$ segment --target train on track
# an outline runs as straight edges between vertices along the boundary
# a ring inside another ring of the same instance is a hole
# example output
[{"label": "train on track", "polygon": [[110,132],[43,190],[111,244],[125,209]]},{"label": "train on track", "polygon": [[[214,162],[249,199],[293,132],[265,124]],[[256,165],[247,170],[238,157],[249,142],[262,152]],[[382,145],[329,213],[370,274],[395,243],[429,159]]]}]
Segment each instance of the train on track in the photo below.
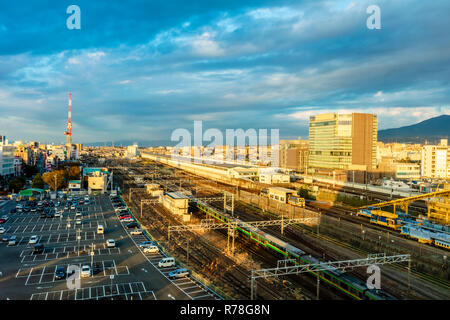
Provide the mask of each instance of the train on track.
[{"label": "train on track", "polygon": [[439,225],[426,220],[422,221],[418,221],[414,219],[406,213],[398,212],[396,214],[380,210],[380,208],[374,206],[362,209],[358,211],[357,215],[360,216],[368,217],[371,223],[373,223],[391,228],[398,231],[403,235],[409,238],[418,240],[421,243],[431,244],[445,249],[450,250],[450,226]]},{"label": "train on track", "polygon": [[[200,200],[196,199],[195,201],[198,208],[203,212],[213,218],[225,223],[232,222],[237,222],[237,229],[242,235],[268,249],[274,251],[285,259],[290,259],[297,264],[301,265],[308,264],[315,264],[320,263],[320,261],[296,247],[241,220],[219,211],[212,208]],[[315,271],[310,271],[310,273],[321,278],[325,282],[349,296],[358,300],[392,300],[396,298],[381,290],[373,289],[369,289],[364,282],[350,275],[343,273],[336,269],[325,265],[326,271],[319,272],[319,276]]]}]

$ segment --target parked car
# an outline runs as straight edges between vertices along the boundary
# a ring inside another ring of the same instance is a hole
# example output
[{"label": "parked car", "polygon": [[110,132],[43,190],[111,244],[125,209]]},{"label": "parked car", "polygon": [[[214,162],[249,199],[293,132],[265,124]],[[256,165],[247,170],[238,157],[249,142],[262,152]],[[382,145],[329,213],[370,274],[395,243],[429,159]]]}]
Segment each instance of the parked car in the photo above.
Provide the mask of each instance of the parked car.
[{"label": "parked car", "polygon": [[143,231],[142,229],[138,229],[130,231],[130,235],[140,235],[144,232]]},{"label": "parked car", "polygon": [[81,225],[82,223],[82,222],[81,218],[77,218],[75,223],[77,224],[75,225]]},{"label": "parked car", "polygon": [[190,271],[187,269],[182,268],[173,271],[168,274],[168,277],[171,278],[181,278],[186,277],[190,275]]},{"label": "parked car", "polygon": [[55,279],[57,280],[64,279],[66,275],[65,272],[65,268],[61,266],[58,266],[55,271]]},{"label": "parked car", "polygon": [[132,218],[131,215],[127,214],[129,215],[120,216],[119,218],[120,220],[127,219],[131,219]]},{"label": "parked car", "polygon": [[135,222],[130,222],[132,223],[129,223],[125,226],[129,229],[136,228],[138,227],[138,224]]},{"label": "parked car", "polygon": [[6,222],[7,220],[3,218],[0,218],[0,224],[2,224]]},{"label": "parked car", "polygon": [[37,244],[34,246],[33,253],[34,254],[39,254],[43,253],[44,249],[44,245],[42,244]]},{"label": "parked car", "polygon": [[3,233],[7,230],[3,227],[0,227],[0,234],[5,234]]},{"label": "parked car", "polygon": [[166,267],[171,267],[175,265],[175,259],[171,257],[168,257],[164,258],[158,262],[158,266],[159,268]]},{"label": "parked car", "polygon": [[18,211],[14,208],[13,207],[10,211],[11,214],[15,213]]},{"label": "parked car", "polygon": [[144,248],[143,251],[145,253],[157,253],[159,252],[159,248],[158,247],[154,245],[150,245],[150,246]]},{"label": "parked car", "polygon": [[87,277],[91,276],[91,269],[89,265],[83,265],[81,269],[81,277]]},{"label": "parked car", "polygon": [[141,248],[145,248],[150,246],[153,245],[154,245],[153,241],[144,241],[140,243],[137,245]]},{"label": "parked car", "polygon": [[8,242],[11,236],[9,235],[4,235],[2,239],[3,242]]},{"label": "parked car", "polygon": [[28,243],[31,244],[36,244],[38,242],[39,238],[37,235],[32,235],[30,238]]},{"label": "parked car", "polygon": [[109,248],[113,248],[115,247],[115,243],[114,239],[108,239],[106,242],[106,246]]},{"label": "parked car", "polygon": [[8,246],[15,246],[17,241],[17,237],[14,235],[10,237],[8,244]]}]

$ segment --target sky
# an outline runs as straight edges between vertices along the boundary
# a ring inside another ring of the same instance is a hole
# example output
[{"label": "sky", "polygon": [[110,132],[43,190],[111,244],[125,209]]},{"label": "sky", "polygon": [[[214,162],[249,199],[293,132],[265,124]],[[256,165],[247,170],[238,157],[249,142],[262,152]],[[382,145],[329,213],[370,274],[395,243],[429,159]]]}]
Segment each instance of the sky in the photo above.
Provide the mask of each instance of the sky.
[{"label": "sky", "polygon": [[[234,129],[279,129],[280,138],[308,137],[308,118],[315,114],[331,112],[370,112],[378,115],[380,129],[393,128],[416,123],[441,114],[450,114],[450,19],[450,0],[394,0],[304,0],[289,1],[217,0],[212,1],[178,0],[151,1],[18,0],[0,2],[0,134],[12,140],[51,142],[59,143],[65,141],[64,131],[67,119],[68,93],[72,92],[72,107],[73,143],[131,140],[170,142],[171,133],[178,128],[192,129],[194,120],[203,120],[203,128]],[[70,15],[65,12],[72,3],[80,7],[81,29],[68,30],[66,22]],[[368,29],[366,22],[370,15],[366,11],[370,5],[379,5],[381,16],[381,29]]]}]

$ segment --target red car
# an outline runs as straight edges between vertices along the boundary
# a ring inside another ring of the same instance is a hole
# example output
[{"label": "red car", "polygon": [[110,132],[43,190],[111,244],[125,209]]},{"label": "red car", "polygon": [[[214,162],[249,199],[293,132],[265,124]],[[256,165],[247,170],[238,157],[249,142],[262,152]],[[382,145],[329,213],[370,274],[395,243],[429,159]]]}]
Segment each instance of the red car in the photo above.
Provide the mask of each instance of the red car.
[{"label": "red car", "polygon": [[0,218],[0,224],[2,224],[6,222],[6,219],[2,218]]},{"label": "red car", "polygon": [[119,217],[120,220],[133,218],[130,216],[132,215],[127,215],[125,216]]}]

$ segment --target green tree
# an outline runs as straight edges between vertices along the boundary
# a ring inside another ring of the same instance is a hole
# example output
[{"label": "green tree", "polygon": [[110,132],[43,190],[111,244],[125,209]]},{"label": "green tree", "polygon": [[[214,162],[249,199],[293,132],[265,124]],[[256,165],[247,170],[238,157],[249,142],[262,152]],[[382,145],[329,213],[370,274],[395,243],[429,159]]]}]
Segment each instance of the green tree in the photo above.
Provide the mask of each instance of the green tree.
[{"label": "green tree", "polygon": [[298,195],[303,198],[306,199],[310,200],[314,200],[314,197],[310,194],[308,189],[303,187],[298,190]]},{"label": "green tree", "polygon": [[45,185],[45,182],[42,177],[40,173],[36,174],[32,181],[32,187],[34,188],[38,188],[43,189]]},{"label": "green tree", "polygon": [[17,193],[21,190],[22,190],[25,185],[25,179],[21,177],[17,177],[19,178],[15,178],[10,181],[8,189],[11,192],[15,191],[13,192]]},{"label": "green tree", "polygon": [[31,178],[31,177],[39,172],[36,166],[25,165],[24,169],[23,170],[24,174],[27,178]]}]

